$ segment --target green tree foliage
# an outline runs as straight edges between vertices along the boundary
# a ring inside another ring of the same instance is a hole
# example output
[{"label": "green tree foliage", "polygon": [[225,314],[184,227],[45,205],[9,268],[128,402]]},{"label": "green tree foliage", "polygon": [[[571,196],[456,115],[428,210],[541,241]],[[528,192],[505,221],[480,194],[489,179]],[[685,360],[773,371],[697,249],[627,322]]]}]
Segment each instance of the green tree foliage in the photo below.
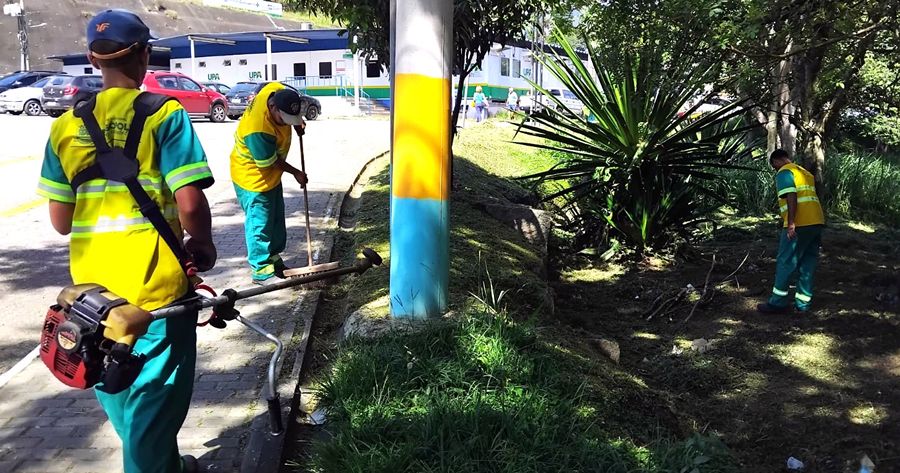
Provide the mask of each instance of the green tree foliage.
[{"label": "green tree foliage", "polygon": [[664,64],[659,54],[649,54],[612,64],[590,47],[591,65],[597,69],[597,78],[579,57],[563,35],[554,38],[562,45],[566,57],[541,55],[540,60],[584,105],[591,115],[587,117],[575,115],[553,95],[547,95],[556,105],[532,114],[533,122],[522,122],[520,131],[546,140],[529,145],[559,151],[563,157],[559,164],[547,171],[527,177],[562,184],[562,190],[546,198],[561,200],[571,228],[576,234],[576,246],[600,246],[612,238],[644,252],[665,247],[678,235],[688,238],[690,230],[704,218],[701,195],[711,195],[713,187],[707,181],[716,179],[713,169],[734,167],[732,163],[746,155],[750,150],[740,139],[753,125],[742,126],[738,117],[746,112],[738,102],[690,119],[698,104],[680,114],[692,98],[702,93],[713,73],[713,69],[688,63]]},{"label": "green tree foliage", "polygon": [[611,0],[607,1],[587,1],[579,7],[576,24],[585,34],[598,53],[613,63],[621,63],[629,58],[651,52],[660,56],[659,60],[664,64],[674,64],[685,61],[710,66],[720,62],[725,52],[717,42],[716,32],[727,19],[726,4],[721,0]]},{"label": "green tree foliage", "polygon": [[663,61],[721,65],[720,75],[714,82],[719,88],[754,100],[754,117],[767,126],[768,148],[782,147],[804,158],[807,166],[815,171],[820,181],[825,167],[825,151],[841,112],[852,100],[866,55],[876,46],[890,44],[896,52],[899,0],[859,0],[848,2],[800,0],[610,0],[585,6],[583,23],[592,25],[586,29],[596,47],[612,56],[625,52],[654,50],[663,55]]},{"label": "green tree foliage", "polygon": [[823,183],[827,144],[833,138],[839,116],[850,101],[860,79],[860,72],[867,54],[875,45],[885,42],[898,27],[898,0],[860,0],[852,2],[829,2],[786,0],[767,1],[755,0],[741,0],[738,4],[738,17],[745,19],[729,25],[720,33],[725,40],[723,44],[735,53],[735,62],[741,75],[741,91],[753,97],[757,103],[757,117],[768,125],[769,149],[779,146],[804,158],[805,165],[816,173],[818,182]]},{"label": "green tree foliage", "polygon": [[900,147],[900,68],[900,52],[891,50],[891,54],[870,52],[867,56],[860,74],[858,91],[850,105],[854,111],[846,120],[852,132],[858,132],[862,138],[872,142],[876,151],[886,151],[890,147]]}]

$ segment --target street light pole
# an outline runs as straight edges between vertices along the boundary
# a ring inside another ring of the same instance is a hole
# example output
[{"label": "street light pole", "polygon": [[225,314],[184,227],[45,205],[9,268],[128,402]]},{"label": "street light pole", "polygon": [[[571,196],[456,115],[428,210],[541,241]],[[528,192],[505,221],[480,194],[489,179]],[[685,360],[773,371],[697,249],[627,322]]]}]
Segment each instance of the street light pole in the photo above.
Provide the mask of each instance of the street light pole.
[{"label": "street light pole", "polygon": [[27,25],[27,21],[25,17],[24,0],[20,0],[17,2],[13,1],[6,4],[3,9],[5,15],[16,17],[18,30],[17,35],[20,47],[20,70],[26,70],[30,69],[30,64],[28,50]]},{"label": "street light pole", "polygon": [[449,275],[449,201],[451,170],[450,129],[450,102],[453,25],[453,0],[391,0],[391,78],[392,138],[390,228],[390,293],[391,315],[396,318],[439,317],[447,311]]}]

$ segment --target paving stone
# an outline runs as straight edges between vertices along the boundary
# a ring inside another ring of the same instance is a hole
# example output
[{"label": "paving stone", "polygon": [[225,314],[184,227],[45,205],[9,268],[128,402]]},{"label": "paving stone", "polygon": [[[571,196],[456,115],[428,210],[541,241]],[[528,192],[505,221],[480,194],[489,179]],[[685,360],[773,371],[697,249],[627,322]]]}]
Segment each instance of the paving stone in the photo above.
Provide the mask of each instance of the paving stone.
[{"label": "paving stone", "polygon": [[58,426],[98,426],[103,423],[106,419],[101,417],[91,416],[76,416],[72,417],[64,417],[58,418],[55,425]]},{"label": "paving stone", "polygon": [[0,449],[19,449],[35,447],[41,443],[43,439],[39,437],[13,437],[11,438],[7,438],[0,440]]},{"label": "paving stone", "polygon": [[19,448],[12,451],[3,458],[6,460],[12,460],[16,459],[21,460],[47,460],[52,459],[58,456],[62,450],[60,446],[45,441],[41,446],[32,448]]},{"label": "paving stone", "polygon": [[[110,461],[109,458],[121,456],[118,450],[114,448],[72,448],[65,451],[65,457],[75,462],[84,461]],[[118,463],[121,461],[117,459],[112,461]]]},{"label": "paving stone", "polygon": [[63,458],[57,458],[44,460],[38,459],[25,460],[13,470],[17,473],[58,473],[67,472],[72,466],[72,462]]},{"label": "paving stone", "polygon": [[80,473],[108,473],[121,471],[122,467],[122,460],[113,460],[83,460],[75,462],[75,466],[73,471]]}]

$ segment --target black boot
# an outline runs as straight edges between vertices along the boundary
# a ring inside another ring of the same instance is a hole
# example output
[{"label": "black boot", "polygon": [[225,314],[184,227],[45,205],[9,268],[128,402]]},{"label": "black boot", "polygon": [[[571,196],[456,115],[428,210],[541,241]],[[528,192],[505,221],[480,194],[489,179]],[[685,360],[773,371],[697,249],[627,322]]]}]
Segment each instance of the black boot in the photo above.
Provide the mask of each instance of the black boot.
[{"label": "black boot", "polygon": [[196,458],[190,455],[182,455],[181,458],[182,473],[200,473],[199,464]]}]

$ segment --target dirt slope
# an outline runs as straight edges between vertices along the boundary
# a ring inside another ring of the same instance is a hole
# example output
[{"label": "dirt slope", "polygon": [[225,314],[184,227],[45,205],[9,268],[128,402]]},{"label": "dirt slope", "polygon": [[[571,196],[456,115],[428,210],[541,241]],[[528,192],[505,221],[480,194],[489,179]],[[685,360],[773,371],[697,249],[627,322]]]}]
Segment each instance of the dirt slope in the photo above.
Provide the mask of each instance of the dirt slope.
[{"label": "dirt slope", "polygon": [[[29,43],[32,68],[56,70],[61,69],[61,63],[46,59],[47,56],[72,53],[84,50],[84,29],[88,20],[93,13],[106,8],[123,8],[139,13],[157,36],[162,37],[188,33],[221,32],[232,32],[275,29],[267,16],[247,12],[203,6],[201,1],[153,0],[25,0],[28,23],[32,25],[47,24],[29,29]],[[16,19],[8,16],[0,16],[0,73],[10,72],[19,68],[19,55]],[[300,23],[295,21],[272,19],[276,24],[288,29],[299,29]]]}]

